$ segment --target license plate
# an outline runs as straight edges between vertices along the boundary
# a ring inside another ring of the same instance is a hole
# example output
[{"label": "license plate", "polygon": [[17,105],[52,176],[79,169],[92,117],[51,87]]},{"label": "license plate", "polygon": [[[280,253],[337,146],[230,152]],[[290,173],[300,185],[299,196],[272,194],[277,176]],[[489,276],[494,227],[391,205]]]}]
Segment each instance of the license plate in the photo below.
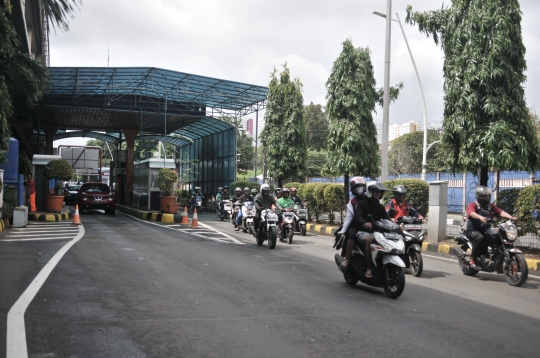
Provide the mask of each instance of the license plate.
[{"label": "license plate", "polygon": [[423,227],[420,225],[408,224],[403,226],[407,229],[420,229]]},{"label": "license plate", "polygon": [[94,200],[94,203],[97,204],[101,204],[102,202],[102,200]]}]

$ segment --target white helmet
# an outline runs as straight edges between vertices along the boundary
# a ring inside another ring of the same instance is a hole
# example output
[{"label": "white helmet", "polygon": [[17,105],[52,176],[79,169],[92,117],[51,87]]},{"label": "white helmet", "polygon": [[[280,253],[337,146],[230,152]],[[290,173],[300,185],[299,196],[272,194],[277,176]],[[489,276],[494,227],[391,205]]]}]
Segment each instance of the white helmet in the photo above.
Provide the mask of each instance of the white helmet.
[{"label": "white helmet", "polygon": [[270,191],[270,186],[267,184],[262,184],[260,190],[261,194],[264,196],[265,194],[268,195]]},{"label": "white helmet", "polygon": [[379,199],[382,199],[383,196],[385,191],[387,191],[387,189],[382,182],[374,181],[372,181],[367,184],[366,192],[366,196],[369,198],[373,197],[372,196],[372,189],[377,189],[381,191],[381,195]]}]

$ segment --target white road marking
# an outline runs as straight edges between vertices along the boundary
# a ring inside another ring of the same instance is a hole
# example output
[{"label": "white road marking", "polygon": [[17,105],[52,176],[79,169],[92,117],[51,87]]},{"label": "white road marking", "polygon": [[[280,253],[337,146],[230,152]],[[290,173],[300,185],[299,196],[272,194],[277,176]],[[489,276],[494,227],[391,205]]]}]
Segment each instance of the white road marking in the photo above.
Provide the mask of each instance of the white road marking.
[{"label": "white road marking", "polygon": [[71,239],[74,237],[72,236],[67,236],[63,237],[59,236],[58,237],[42,238],[30,238],[22,239],[24,238],[18,239],[12,239],[0,240],[3,241],[9,242],[20,241],[35,241],[54,240],[58,240]]},{"label": "white road marking", "polygon": [[32,282],[11,308],[8,313],[7,320],[6,358],[23,358],[28,357],[26,337],[24,317],[25,311],[52,271],[69,249],[84,236],[85,232],[84,226],[80,224],[78,235],[62,247],[43,268]]}]

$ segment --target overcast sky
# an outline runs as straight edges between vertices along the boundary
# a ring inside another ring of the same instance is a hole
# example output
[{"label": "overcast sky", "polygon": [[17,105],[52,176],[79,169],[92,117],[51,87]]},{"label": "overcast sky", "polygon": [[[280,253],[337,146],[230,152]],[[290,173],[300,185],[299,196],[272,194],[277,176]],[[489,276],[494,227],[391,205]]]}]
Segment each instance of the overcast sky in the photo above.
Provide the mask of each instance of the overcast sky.
[{"label": "overcast sky", "polygon": [[[109,67],[154,67],[259,85],[267,86],[272,69],[287,62],[293,76],[300,78],[303,85],[304,103],[325,104],[326,84],[334,61],[341,51],[341,43],[347,38],[351,38],[355,47],[369,47],[378,88],[383,86],[384,64],[385,20],[372,14],[373,10],[386,13],[386,0],[276,0],[270,1],[250,0],[83,0],[83,4],[69,23],[69,32],[53,31],[50,37],[50,66],[94,67],[107,66],[107,47],[111,48]],[[431,38],[427,38],[415,28],[404,24],[405,32],[420,74],[426,97],[428,122],[441,122],[443,113],[443,53]],[[399,98],[390,108],[390,124],[421,120],[422,106],[418,83],[398,22],[392,22],[391,69],[390,84],[404,82],[404,88]],[[523,15],[522,30],[526,53],[528,81],[525,86],[526,100],[530,107],[540,106],[540,85],[536,79],[540,77],[540,2],[536,0],[520,0]],[[417,11],[438,10],[444,3],[439,0],[393,0],[392,11],[394,19],[397,11],[403,23],[407,4]],[[374,118],[382,120],[382,108],[378,108]],[[54,144],[71,144],[74,140],[61,140]]]}]

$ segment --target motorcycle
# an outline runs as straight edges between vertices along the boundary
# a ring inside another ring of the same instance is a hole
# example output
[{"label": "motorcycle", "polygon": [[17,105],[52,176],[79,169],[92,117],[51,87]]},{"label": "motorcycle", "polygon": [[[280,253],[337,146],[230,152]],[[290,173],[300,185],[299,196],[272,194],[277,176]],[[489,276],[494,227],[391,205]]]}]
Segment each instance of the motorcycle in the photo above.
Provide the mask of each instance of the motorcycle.
[{"label": "motorcycle", "polygon": [[[513,286],[521,286],[526,282],[528,275],[528,267],[522,251],[514,247],[514,242],[518,237],[518,232],[514,221],[509,220],[487,230],[485,234],[485,238],[488,244],[487,253],[481,256],[477,263],[476,268],[471,268],[469,262],[471,258],[468,249],[472,250],[473,244],[467,237],[465,229],[460,227],[460,235],[454,239],[460,246],[454,247],[454,252],[458,258],[458,263],[463,273],[468,276],[475,276],[480,270],[488,272],[496,272],[499,274],[504,274],[507,282]],[[486,222],[494,223],[493,217]]]},{"label": "motorcycle", "polygon": [[242,229],[244,233],[253,231],[251,229],[254,224],[254,218],[256,211],[255,207],[253,202],[249,201],[245,202],[242,208],[242,216],[241,229]]},{"label": "motorcycle", "polygon": [[304,208],[302,203],[297,203],[295,212],[296,216],[293,227],[295,233],[299,233],[303,236],[307,235],[306,234],[307,214],[307,210]]},{"label": "motorcycle", "polygon": [[280,240],[283,241],[287,238],[288,244],[291,244],[293,240],[294,230],[294,224],[296,220],[296,216],[293,208],[284,208],[282,212],[282,223]]},{"label": "motorcycle", "polygon": [[232,224],[235,225],[236,225],[236,221],[239,213],[242,209],[242,205],[239,200],[233,203],[232,218]]},{"label": "motorcycle", "polygon": [[[261,211],[261,220],[259,224],[259,230],[258,235],[256,239],[258,245],[260,246],[265,242],[263,241],[268,241],[268,246],[270,249],[274,249],[276,245],[277,237],[277,227],[278,219],[277,215],[275,211],[271,209],[266,209]],[[252,228],[252,234],[254,234],[254,228]],[[258,202],[259,205],[262,206],[262,204]]]},{"label": "motorcycle", "polygon": [[413,276],[418,277],[420,276],[423,270],[423,262],[421,252],[422,248],[422,244],[427,234],[427,233],[422,227],[422,220],[411,216],[406,216],[404,217],[400,217],[397,222],[402,228],[402,232],[404,236],[405,249],[403,254],[400,256],[404,262],[407,268],[411,269]]},{"label": "motorcycle", "polygon": [[223,210],[224,214],[219,216],[222,222],[226,217],[228,221],[231,221],[232,219],[233,205],[230,201],[231,200],[223,200],[224,204]]},{"label": "motorcycle", "polygon": [[196,196],[193,201],[193,208],[197,210],[198,213],[201,213],[202,211],[202,204],[203,200],[202,196]]},{"label": "motorcycle", "polygon": [[[345,259],[339,254],[335,254],[335,262],[342,273],[347,284],[354,285],[359,281],[371,286],[378,287],[383,287],[386,295],[390,298],[396,299],[401,295],[405,287],[404,263],[400,256],[404,253],[405,246],[401,232],[400,226],[390,220],[383,219],[372,223],[374,242],[371,246],[372,266],[372,277],[367,279],[365,275],[366,269],[366,258],[362,248],[355,246],[351,259],[345,270],[340,266]],[[339,241],[344,240],[345,235],[342,235]]]}]

